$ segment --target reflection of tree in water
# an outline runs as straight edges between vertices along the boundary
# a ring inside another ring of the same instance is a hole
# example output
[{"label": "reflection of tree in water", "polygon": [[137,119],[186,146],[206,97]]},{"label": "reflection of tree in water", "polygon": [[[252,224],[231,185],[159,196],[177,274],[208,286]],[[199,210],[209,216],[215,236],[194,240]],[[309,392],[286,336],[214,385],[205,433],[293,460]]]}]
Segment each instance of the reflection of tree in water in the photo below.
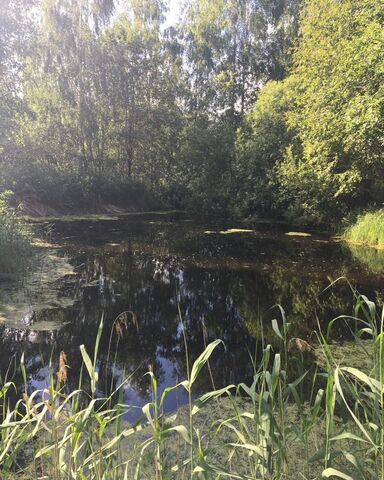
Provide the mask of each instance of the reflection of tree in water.
[{"label": "reflection of tree in water", "polygon": [[[81,364],[79,347],[83,342],[89,352],[93,351],[98,323],[104,311],[105,317],[105,329],[100,348],[100,388],[111,383],[111,370],[106,357],[108,349],[109,333],[116,315],[127,309],[136,313],[139,327],[138,331],[133,326],[119,342],[117,365],[127,376],[135,372],[130,383],[142,397],[148,394],[148,378],[143,376],[151,364],[161,383],[165,376],[159,356],[166,358],[174,365],[175,375],[185,378],[185,355],[178,313],[176,294],[180,295],[181,309],[185,314],[184,321],[191,356],[195,358],[203,350],[203,336],[201,320],[205,321],[211,338],[220,337],[226,342],[227,352],[212,359],[216,362],[222,362],[221,368],[214,369],[222,372],[222,382],[232,381],[241,371],[241,362],[235,361],[240,351],[245,353],[244,357],[248,360],[244,342],[249,340],[229,292],[230,274],[226,275],[198,270],[183,270],[171,256],[160,260],[136,254],[127,249],[117,255],[106,251],[93,252],[84,259],[80,254],[75,263],[84,265],[80,272],[82,288],[80,297],[76,307],[61,313],[62,329],[53,333],[40,331],[32,341],[33,333],[25,333],[25,339],[20,343],[15,330],[9,330],[7,338],[2,338],[2,352],[7,359],[14,353],[19,356],[23,350],[26,358],[31,358],[35,361],[27,366],[34,383],[40,382],[39,371],[43,364],[43,358],[47,362],[54,347],[53,358],[57,363],[60,350],[65,350],[71,368],[69,374],[69,389],[77,386],[77,377]],[[41,315],[48,320],[53,311],[48,310]],[[1,363],[2,369],[7,362],[3,359]],[[118,341],[113,335],[113,345]],[[223,363],[232,366],[225,369]]]},{"label": "reflection of tree in water", "polygon": [[[24,350],[28,369],[33,385],[42,386],[52,350],[53,370],[57,370],[60,350],[65,350],[70,365],[68,390],[77,388],[82,360],[79,347],[83,343],[92,357],[99,322],[104,312],[104,333],[101,341],[98,365],[100,395],[119,384],[122,378],[132,375],[129,382],[130,394],[148,399],[149,379],[144,375],[151,364],[161,385],[184,378],[186,370],[184,346],[177,303],[179,299],[191,359],[196,358],[204,348],[203,322],[206,328],[206,342],[220,337],[226,346],[217,350],[210,360],[216,386],[247,380],[253,375],[253,369],[249,354],[254,355],[256,339],[261,337],[259,318],[262,318],[263,329],[268,341],[273,340],[269,322],[280,313],[269,308],[278,302],[284,307],[296,337],[308,337],[317,324],[316,314],[323,325],[338,313],[349,313],[351,306],[351,294],[348,287],[339,285],[321,294],[328,284],[327,275],[345,267],[338,258],[339,252],[331,250],[328,256],[331,266],[321,260],[325,247],[320,244],[309,247],[312,257],[300,242],[285,243],[277,255],[272,250],[277,247],[277,239],[272,241],[243,239],[240,244],[244,246],[241,269],[234,256],[239,243],[229,238],[220,246],[211,236],[199,237],[191,247],[188,256],[185,244],[178,239],[183,255],[171,255],[164,245],[170,236],[157,233],[156,242],[142,243],[128,239],[124,243],[77,249],[71,256],[71,262],[77,275],[76,282],[63,286],[63,292],[70,292],[76,303],[64,308],[46,308],[39,311],[38,321],[28,330],[0,328],[0,370],[3,375],[13,355],[19,357]],[[111,355],[107,357],[110,333],[115,319],[122,311],[133,311],[137,317],[138,329],[131,323],[121,339],[113,331]],[[263,262],[249,261],[244,252],[251,248],[251,242],[263,255]],[[209,374],[199,377],[197,388],[202,391],[210,388]],[[38,325],[54,323],[62,325],[60,329],[37,331]],[[209,260],[205,265],[201,260],[205,254]],[[245,268],[248,261],[252,268]],[[195,253],[199,259],[196,266]]]},{"label": "reflection of tree in water", "polygon": [[[206,327],[209,340],[219,338],[223,340],[226,351],[216,352],[211,361],[215,381],[220,385],[231,383],[241,378],[245,380],[251,372],[252,366],[249,360],[248,350],[253,351],[255,342],[248,334],[231,292],[231,288],[235,275],[229,271],[224,272],[206,271],[190,268],[184,274],[185,283],[180,287],[180,304],[181,310],[184,314],[184,324],[190,353],[192,358],[196,358],[203,348],[203,322]],[[202,377],[200,381],[209,380]],[[184,356],[180,359],[184,363]]]},{"label": "reflection of tree in water", "polygon": [[271,326],[271,320],[276,317],[279,322],[282,316],[278,308],[270,309],[274,305],[279,305],[283,307],[288,322],[292,323],[292,335],[309,338],[318,325],[318,321],[324,327],[333,318],[338,315],[351,313],[352,302],[353,298],[351,290],[345,282],[334,285],[328,289],[324,290],[329,284],[328,280],[317,276],[293,275],[283,269],[279,268],[273,272],[266,275],[258,272],[250,272],[247,285],[253,285],[253,288],[244,288],[244,285],[236,285],[234,295],[238,301],[239,308],[250,332],[255,338],[261,338],[261,327],[267,341],[273,341],[274,337]]}]

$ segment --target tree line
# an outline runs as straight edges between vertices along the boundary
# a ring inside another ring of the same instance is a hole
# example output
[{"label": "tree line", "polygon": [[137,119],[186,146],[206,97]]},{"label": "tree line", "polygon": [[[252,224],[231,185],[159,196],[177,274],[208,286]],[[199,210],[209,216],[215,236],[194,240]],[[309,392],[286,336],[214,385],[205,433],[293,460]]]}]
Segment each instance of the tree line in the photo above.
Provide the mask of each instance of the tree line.
[{"label": "tree line", "polygon": [[179,23],[167,27],[167,5],[161,0],[2,0],[0,6],[0,191],[12,189],[22,201],[37,201],[69,210],[76,208],[95,210],[108,203],[143,209],[155,205],[247,218],[268,217],[284,218],[308,224],[330,225],[364,209],[381,206],[384,198],[384,46],[384,8],[380,0],[188,0],[183,4]]}]

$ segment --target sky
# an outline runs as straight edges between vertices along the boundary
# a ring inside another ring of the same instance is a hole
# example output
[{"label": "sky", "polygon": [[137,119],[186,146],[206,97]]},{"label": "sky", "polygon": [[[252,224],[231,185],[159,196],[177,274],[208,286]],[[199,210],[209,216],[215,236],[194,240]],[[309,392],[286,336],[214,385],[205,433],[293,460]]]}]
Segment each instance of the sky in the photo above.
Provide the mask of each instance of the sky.
[{"label": "sky", "polygon": [[[179,18],[181,11],[182,6],[185,2],[185,0],[164,0],[168,8],[164,27],[169,27],[178,23]],[[116,5],[116,10],[115,15],[117,16],[124,11],[124,1],[121,2],[117,0]]]},{"label": "sky", "polygon": [[169,10],[167,14],[166,25],[167,26],[175,25],[178,21],[181,9],[181,6],[183,2],[183,0],[168,0],[168,4]]}]

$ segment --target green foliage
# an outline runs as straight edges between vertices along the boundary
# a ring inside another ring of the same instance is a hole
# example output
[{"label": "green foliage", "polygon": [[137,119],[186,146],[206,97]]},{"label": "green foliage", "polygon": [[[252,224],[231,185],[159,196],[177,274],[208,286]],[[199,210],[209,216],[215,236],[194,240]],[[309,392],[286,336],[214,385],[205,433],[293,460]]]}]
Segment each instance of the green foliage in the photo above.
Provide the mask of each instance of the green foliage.
[{"label": "green foliage", "polygon": [[[182,22],[167,29],[165,25],[166,7],[161,0],[123,2],[116,11],[112,0],[78,2],[63,0],[35,0],[36,16],[31,16],[6,0],[2,20],[0,60],[1,129],[0,138],[0,188],[14,190],[21,199],[57,206],[65,210],[102,210],[104,203],[113,203],[116,190],[125,208],[136,209],[152,204],[246,217],[283,216],[295,223],[335,226],[351,212],[379,206],[384,194],[383,173],[384,92],[383,15],[378,0],[267,0],[215,1],[193,0],[186,5]],[[133,202],[138,183],[144,185],[140,201]]]},{"label": "green foliage", "polygon": [[186,202],[188,207],[193,210],[214,213],[227,213],[229,204],[230,173],[230,166],[233,155],[233,130],[228,123],[220,122],[210,123],[207,117],[200,117],[188,123],[182,133],[181,142],[182,142],[181,155],[182,176],[185,180],[185,185],[187,198]]},{"label": "green foliage", "polygon": [[[334,476],[338,478],[363,478],[368,474],[368,478],[379,479],[384,473],[384,426],[383,403],[384,368],[384,314],[378,315],[375,304],[364,296],[357,296],[353,316],[345,316],[334,319],[328,326],[327,338],[320,334],[320,342],[327,360],[329,374],[328,383],[332,389],[334,398],[326,413],[331,422],[335,414],[336,398],[351,421],[351,425],[346,426],[341,432],[335,435],[335,430],[327,440],[327,455],[323,476],[327,477]],[[341,365],[334,360],[331,350],[327,342],[334,326],[339,321],[354,324],[355,328],[354,334],[356,343],[369,359],[368,373],[353,367]],[[372,350],[368,352],[361,339],[367,336],[371,340]],[[348,448],[343,449],[342,444],[348,440]],[[339,466],[336,462],[341,460],[346,463]],[[363,450],[365,455],[360,455]]]},{"label": "green foliage", "polygon": [[375,212],[369,212],[359,216],[354,224],[346,230],[345,237],[348,241],[359,244],[367,245],[375,247],[384,247],[384,208]]},{"label": "green foliage", "polygon": [[178,104],[180,62],[173,58],[171,51],[172,40],[166,40],[161,33],[163,4],[159,1],[140,5],[129,1],[124,11],[110,22],[114,2],[90,2],[81,5],[76,2],[43,2],[39,4],[41,21],[28,53],[23,59],[23,81],[20,85],[25,108],[16,112],[15,119],[18,128],[13,135],[13,155],[8,158],[3,181],[5,185],[12,184],[22,197],[37,197],[40,202],[70,209],[71,203],[77,203],[78,210],[97,210],[107,199],[102,194],[113,184],[127,184],[126,206],[133,209],[145,203],[144,198],[129,204],[135,190],[129,186],[140,182],[159,199],[158,190],[170,172],[181,122],[180,108]]},{"label": "green foliage", "polygon": [[291,84],[291,78],[280,82],[271,81],[263,87],[252,110],[245,118],[243,126],[237,133],[237,152],[235,168],[238,185],[237,195],[234,200],[233,208],[242,216],[247,215],[255,216],[260,215],[270,215],[279,201],[276,192],[278,181],[276,177],[276,169],[284,155],[285,151],[292,141],[293,135],[287,124],[287,112],[293,108],[294,100]]},{"label": "green foliage", "polygon": [[[162,1],[152,0],[147,2],[127,1],[116,10],[113,0],[75,2],[64,0],[36,0],[34,17],[6,0],[2,19],[0,67],[2,74],[0,89],[4,106],[0,110],[0,118],[3,125],[0,140],[1,163],[0,186],[14,190],[29,205],[48,205],[59,211],[101,210],[105,203],[118,203],[125,198],[125,208],[138,209],[145,201],[131,201],[138,183],[142,184],[147,205],[156,202],[168,207],[190,207],[208,212],[228,213],[234,190],[238,189],[239,182],[233,182],[236,130],[252,104],[260,84],[272,78],[283,78],[291,59],[290,48],[298,27],[298,10],[302,0],[259,2],[255,0],[232,2],[195,0],[186,6],[185,22],[165,29],[165,6]],[[127,193],[114,200],[114,193],[126,184]]]},{"label": "green foliage", "polygon": [[296,44],[290,76],[277,85],[265,84],[252,111],[247,117],[238,137],[239,203],[235,206],[241,213],[253,215],[276,207],[291,221],[298,223],[334,226],[352,210],[380,204],[384,194],[383,172],[384,91],[382,86],[384,77],[383,30],[382,8],[376,0],[344,0],[340,2],[333,0],[310,0],[305,4],[300,17],[301,35]]},{"label": "green foliage", "polygon": [[297,84],[296,107],[289,114],[290,125],[297,131],[301,146],[301,150],[290,149],[279,171],[284,192],[291,204],[291,216],[296,215],[317,223],[324,223],[329,216],[339,219],[347,213],[349,209],[379,201],[383,198],[382,133],[384,129],[384,92],[383,88],[384,60],[383,49],[379,46],[383,41],[383,24],[382,7],[374,0],[344,1],[322,0],[307,2],[301,18],[301,38],[294,56],[295,65],[292,74]]},{"label": "green foliage", "polygon": [[186,12],[186,20],[184,30],[186,37],[186,50],[191,68],[190,73],[192,107],[200,111],[215,111],[224,117],[234,126],[238,125],[254,100],[258,83],[273,79],[283,79],[290,58],[289,51],[297,29],[298,10],[302,0],[291,0],[287,1],[275,0],[260,2],[256,0],[227,1],[222,0],[196,0],[191,2]]},{"label": "green foliage", "polygon": [[[346,213],[345,204],[340,198],[334,196],[334,191],[338,180],[334,175],[332,171],[332,164],[321,165],[316,159],[309,161],[302,161],[301,148],[296,148],[291,144],[287,149],[284,158],[277,167],[277,173],[279,180],[279,193],[282,203],[286,205],[285,215],[291,222],[304,225],[325,225],[329,226],[336,218],[340,219],[341,213]],[[299,150],[299,154],[295,153]]]}]

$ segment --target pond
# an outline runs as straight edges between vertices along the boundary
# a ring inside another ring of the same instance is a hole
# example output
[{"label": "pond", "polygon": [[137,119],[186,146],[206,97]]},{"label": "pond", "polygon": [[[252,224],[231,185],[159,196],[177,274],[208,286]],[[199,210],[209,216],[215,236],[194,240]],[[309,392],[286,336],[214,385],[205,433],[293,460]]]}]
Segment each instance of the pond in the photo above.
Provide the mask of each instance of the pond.
[{"label": "pond", "polygon": [[[250,380],[253,373],[252,360],[255,356],[262,332],[268,342],[275,342],[270,323],[273,318],[282,319],[277,303],[282,306],[296,336],[311,341],[318,321],[322,327],[336,315],[352,313],[353,295],[346,281],[341,280],[332,287],[323,291],[332,282],[343,275],[362,293],[382,305],[384,280],[384,253],[356,247],[352,249],[327,235],[303,235],[282,224],[260,223],[251,231],[233,229],[234,225],[219,221],[192,218],[182,214],[150,214],[113,217],[40,221],[35,227],[44,237],[44,242],[37,243],[23,275],[0,277],[0,371],[2,379],[13,370],[24,351],[30,389],[47,387],[50,371],[57,372],[60,351],[65,351],[69,366],[68,389],[76,388],[82,362],[79,347],[83,343],[89,353],[93,353],[98,326],[103,315],[104,325],[97,366],[99,373],[98,395],[103,395],[125,378],[130,377],[124,388],[124,403],[139,406],[150,399],[149,378],[145,375],[150,365],[158,378],[161,389],[185,378],[186,365],[183,336],[184,329],[191,357],[195,357],[204,349],[204,343],[220,337],[226,346],[216,351],[211,360],[212,379],[208,374],[201,376],[196,389],[201,391],[231,383]],[[186,401],[182,391],[167,398],[166,410],[170,411]],[[348,331],[341,327],[334,333],[338,339],[348,339]]]}]

